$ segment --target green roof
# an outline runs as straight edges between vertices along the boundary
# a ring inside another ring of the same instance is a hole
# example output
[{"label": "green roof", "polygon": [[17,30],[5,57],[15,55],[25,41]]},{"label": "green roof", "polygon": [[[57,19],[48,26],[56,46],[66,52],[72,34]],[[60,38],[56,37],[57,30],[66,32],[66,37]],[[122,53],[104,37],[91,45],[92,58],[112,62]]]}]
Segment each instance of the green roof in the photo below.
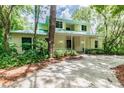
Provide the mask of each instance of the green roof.
[{"label": "green roof", "polygon": [[[32,30],[13,30],[15,31],[11,31],[10,33],[14,33],[23,34],[34,34],[34,31]],[[49,33],[43,30],[37,30],[37,33],[35,34],[40,35],[47,35]]]},{"label": "green roof", "polygon": [[[95,33],[83,31],[70,31],[64,30],[56,29],[55,33],[65,34],[70,35],[77,35],[82,36],[80,35],[84,36],[82,35],[94,36],[97,34]],[[32,30],[16,30],[14,31],[9,32],[11,33],[24,34],[34,34],[34,31]],[[37,35],[48,35],[48,32],[43,30],[37,30]]]}]

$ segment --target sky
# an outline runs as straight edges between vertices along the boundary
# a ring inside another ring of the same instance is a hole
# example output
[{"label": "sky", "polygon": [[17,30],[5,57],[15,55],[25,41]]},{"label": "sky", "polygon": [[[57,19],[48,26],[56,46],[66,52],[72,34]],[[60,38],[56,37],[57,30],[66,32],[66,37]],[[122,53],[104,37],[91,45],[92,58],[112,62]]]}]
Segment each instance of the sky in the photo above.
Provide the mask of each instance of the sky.
[{"label": "sky", "polygon": [[[75,10],[81,7],[86,7],[88,6],[80,5],[58,5],[57,8],[56,14],[57,12],[56,16],[62,18],[71,19],[71,17]],[[40,20],[41,22],[44,21],[45,17],[49,15],[49,11],[47,11],[45,15],[43,12],[43,16],[40,17]],[[30,21],[28,22],[33,22],[34,21],[32,17],[32,15],[30,15],[26,18]]]},{"label": "sky", "polygon": [[83,6],[85,5],[60,5],[58,6],[57,7],[57,17],[60,17],[70,19],[75,10],[80,8],[81,7],[88,7],[88,5]]},{"label": "sky", "polygon": [[60,17],[70,19],[75,10],[79,8],[81,6],[77,5],[59,5],[61,6],[57,6],[57,17]]}]

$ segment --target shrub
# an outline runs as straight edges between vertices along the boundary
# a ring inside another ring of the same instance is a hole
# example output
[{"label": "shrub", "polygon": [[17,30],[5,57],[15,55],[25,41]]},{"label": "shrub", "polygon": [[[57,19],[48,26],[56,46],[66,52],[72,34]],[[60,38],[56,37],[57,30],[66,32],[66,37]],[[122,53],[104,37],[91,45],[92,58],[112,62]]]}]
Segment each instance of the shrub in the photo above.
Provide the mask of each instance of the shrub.
[{"label": "shrub", "polygon": [[65,51],[66,50],[63,50],[57,49],[59,50],[55,50],[54,53],[54,57],[59,58],[66,56],[64,55]]},{"label": "shrub", "polygon": [[117,54],[120,55],[124,55],[124,47],[123,47],[119,49]]},{"label": "shrub", "polygon": [[70,50],[65,50],[64,55],[65,56],[69,56],[71,52]]},{"label": "shrub", "polygon": [[31,49],[26,51],[22,54],[18,54],[15,48],[14,49],[14,45],[11,45],[11,53],[7,53],[3,50],[1,48],[0,52],[1,53],[0,55],[0,60],[1,58],[0,63],[0,69],[3,69],[13,67],[22,66],[28,64],[36,63],[40,61],[48,58],[48,52],[47,47],[45,47],[46,42],[45,41],[41,41],[41,42],[37,44],[40,44],[36,46],[39,46],[35,48],[37,49]]},{"label": "shrub", "polygon": [[85,52],[87,54],[104,54],[104,50],[102,49],[86,49]]},{"label": "shrub", "polygon": [[54,57],[59,58],[66,56],[75,56],[79,54],[74,50],[67,50],[57,49],[59,50],[55,50],[54,53]]},{"label": "shrub", "polygon": [[14,67],[18,65],[18,59],[15,59],[17,58],[9,55],[5,55],[2,57],[0,57],[1,58],[0,65],[0,69],[7,68]]},{"label": "shrub", "polygon": [[43,57],[48,58],[48,42],[44,40],[39,40],[41,39],[37,40],[36,45],[36,50],[38,54],[39,56],[40,54],[43,58],[45,58]]},{"label": "shrub", "polygon": [[71,50],[70,54],[71,56],[75,56],[79,54],[74,50]]}]

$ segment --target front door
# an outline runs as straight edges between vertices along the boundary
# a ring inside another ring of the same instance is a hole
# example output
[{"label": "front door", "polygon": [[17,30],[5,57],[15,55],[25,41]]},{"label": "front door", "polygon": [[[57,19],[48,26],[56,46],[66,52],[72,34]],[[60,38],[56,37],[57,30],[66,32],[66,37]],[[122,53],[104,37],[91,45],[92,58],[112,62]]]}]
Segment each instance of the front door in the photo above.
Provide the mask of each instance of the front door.
[{"label": "front door", "polygon": [[71,40],[66,40],[67,49],[71,49]]}]

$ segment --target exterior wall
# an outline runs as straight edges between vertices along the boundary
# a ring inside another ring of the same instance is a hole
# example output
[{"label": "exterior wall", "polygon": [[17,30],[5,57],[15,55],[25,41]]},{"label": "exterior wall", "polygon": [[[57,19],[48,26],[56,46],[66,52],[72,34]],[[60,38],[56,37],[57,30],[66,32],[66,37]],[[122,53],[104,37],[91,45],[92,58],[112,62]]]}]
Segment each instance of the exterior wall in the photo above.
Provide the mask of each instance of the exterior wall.
[{"label": "exterior wall", "polygon": [[102,37],[98,37],[98,38],[95,37],[91,39],[91,48],[95,48],[95,40],[99,41],[98,42],[98,48],[103,48],[103,41]]},{"label": "exterior wall", "polygon": [[[81,25],[79,24],[74,24],[74,31],[81,31]],[[63,22],[63,28],[61,29],[66,29],[66,26],[68,26],[68,23]],[[83,24],[87,26],[87,31],[90,31],[90,26],[87,24]]]},{"label": "exterior wall", "polygon": [[[86,49],[90,49],[91,47],[91,49],[95,48],[95,40],[97,40],[96,37],[86,36],[88,37],[85,36],[83,37],[81,37],[81,42],[82,42],[86,43],[84,45]],[[102,48],[103,46],[102,42],[103,42],[100,36],[98,39],[98,48]]]},{"label": "exterior wall", "polygon": [[[92,37],[88,36],[90,37],[86,36],[72,36],[74,37],[73,41],[74,39],[74,49],[77,51],[82,51],[83,48],[87,49],[94,48],[95,48],[95,43],[96,37]],[[19,53],[20,53],[24,52],[22,50],[22,46],[21,48],[22,44],[22,37],[28,37],[32,38],[32,42],[33,40],[33,35],[25,34],[11,34],[11,37],[10,42],[12,42],[16,44],[16,48]],[[66,45],[67,35],[61,34],[55,34],[55,42],[54,49],[66,49]],[[98,37],[98,48],[102,48],[103,44],[101,43],[103,42],[101,38],[102,37]],[[48,37],[46,36],[37,36],[37,38],[42,39],[44,39]]]},{"label": "exterior wall", "polygon": [[74,27],[75,31],[81,31],[81,25],[74,24],[76,25],[74,25],[75,29]]},{"label": "exterior wall", "polygon": [[81,39],[80,44],[81,42],[81,48],[90,48],[91,46],[91,44],[90,37],[82,36]]},{"label": "exterior wall", "polygon": [[74,47],[76,51],[81,51],[82,50],[80,44],[80,37],[74,37]]},{"label": "exterior wall", "polygon": [[[10,41],[11,42],[15,44],[16,44],[16,48],[18,52],[18,53],[22,53],[23,52],[22,49],[22,37],[27,37],[32,38],[32,41],[33,41],[33,35],[27,34],[11,34]],[[38,36],[36,37],[40,39],[44,39],[48,36]],[[33,42],[32,42],[32,43],[33,43]]]},{"label": "exterior wall", "polygon": [[99,48],[103,48],[103,37],[98,37],[98,44]]},{"label": "exterior wall", "polygon": [[87,23],[87,31],[90,32],[91,32],[91,27],[89,23]]},{"label": "exterior wall", "polygon": [[16,43],[16,48],[19,53],[23,52],[22,51],[21,45],[22,47],[21,43],[22,41],[21,40],[21,36],[17,34],[12,34],[11,37],[10,42],[14,43],[15,45]]},{"label": "exterior wall", "polygon": [[85,45],[86,40],[85,42],[85,37],[81,36],[83,37],[80,37],[80,42],[81,50],[84,48],[86,48],[86,43]]},{"label": "exterior wall", "polygon": [[88,49],[91,48],[92,44],[91,46],[91,38],[89,37],[85,37],[85,46],[87,47],[84,47]]},{"label": "exterior wall", "polygon": [[55,43],[54,48],[55,49],[66,49],[66,36],[64,35],[59,35],[61,34],[57,35],[59,34],[55,34],[54,45]]},{"label": "exterior wall", "polygon": [[66,29],[66,24],[67,23],[63,22],[63,29]]},{"label": "exterior wall", "polygon": [[[82,51],[83,48],[89,49],[91,48],[95,48],[95,40],[97,40],[95,36],[94,37],[88,36],[73,36],[74,38],[74,47],[76,51]],[[11,37],[10,42],[11,42],[15,43],[17,47],[16,47],[19,53],[23,52],[22,51],[22,46],[21,48],[22,44],[22,37],[29,37],[33,39],[33,35],[29,34],[13,34],[15,33],[11,34]],[[55,41],[54,49],[66,49],[66,41],[67,37],[66,39],[67,35],[65,34],[55,34],[55,38],[54,43]],[[86,25],[87,27],[87,31],[89,32],[91,31],[90,28],[91,27],[90,24],[87,23],[83,24],[79,25],[81,24],[74,24],[74,30],[77,31],[81,31],[81,25]],[[38,24],[38,29],[48,30],[49,28],[48,24]],[[98,48],[102,48],[103,46],[103,39],[100,37],[98,37]],[[67,22],[61,21],[63,22],[63,26],[62,29],[66,29],[66,25],[67,27],[69,23],[65,23]],[[38,35],[37,37],[42,39],[47,38],[47,36],[43,36],[39,35],[41,36]]]},{"label": "exterior wall", "polygon": [[92,38],[91,41],[91,48],[95,48],[95,42],[96,38]]}]

